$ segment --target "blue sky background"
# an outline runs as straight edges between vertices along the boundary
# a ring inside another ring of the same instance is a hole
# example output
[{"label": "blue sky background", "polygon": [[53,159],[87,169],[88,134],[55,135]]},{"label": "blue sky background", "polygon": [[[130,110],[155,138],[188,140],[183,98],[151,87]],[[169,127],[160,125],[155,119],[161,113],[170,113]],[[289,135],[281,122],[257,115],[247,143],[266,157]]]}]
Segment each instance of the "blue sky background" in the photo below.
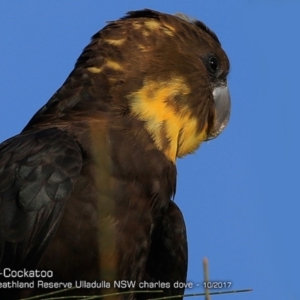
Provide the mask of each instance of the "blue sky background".
[{"label": "blue sky background", "polygon": [[[203,21],[216,32],[231,61],[231,72],[229,76],[229,83],[232,101],[232,113],[229,125],[220,137],[205,144],[195,153],[178,161],[178,179],[176,201],[184,213],[188,232],[189,252],[189,282],[202,283],[202,257],[209,257],[211,280],[232,281],[232,289],[254,288],[252,293],[231,295],[213,296],[212,299],[236,299],[240,300],[257,299],[300,299],[299,272],[300,263],[299,222],[299,157],[300,153],[299,140],[300,70],[299,55],[300,2],[288,0],[277,1],[257,0],[215,1],[211,0],[167,1],[115,1],[81,1],[77,0],[53,1],[0,1],[0,142],[20,132],[32,116],[52,95],[62,84],[72,69],[77,58],[94,33],[105,25],[105,21],[118,19],[130,10],[150,8],[168,13],[182,12]],[[202,292],[201,288],[193,288],[185,293]]]}]

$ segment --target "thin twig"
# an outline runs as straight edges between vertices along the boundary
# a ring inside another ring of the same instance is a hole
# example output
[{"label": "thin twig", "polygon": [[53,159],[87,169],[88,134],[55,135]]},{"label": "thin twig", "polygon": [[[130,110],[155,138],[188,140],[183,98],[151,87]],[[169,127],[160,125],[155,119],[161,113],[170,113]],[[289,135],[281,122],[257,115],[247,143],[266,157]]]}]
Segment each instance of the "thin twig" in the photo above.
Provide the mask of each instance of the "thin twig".
[{"label": "thin twig", "polygon": [[209,277],[208,264],[208,260],[205,256],[205,258],[203,258],[203,263],[204,279],[205,283],[206,281],[205,288],[205,300],[209,300],[211,299],[210,297],[208,285]]}]

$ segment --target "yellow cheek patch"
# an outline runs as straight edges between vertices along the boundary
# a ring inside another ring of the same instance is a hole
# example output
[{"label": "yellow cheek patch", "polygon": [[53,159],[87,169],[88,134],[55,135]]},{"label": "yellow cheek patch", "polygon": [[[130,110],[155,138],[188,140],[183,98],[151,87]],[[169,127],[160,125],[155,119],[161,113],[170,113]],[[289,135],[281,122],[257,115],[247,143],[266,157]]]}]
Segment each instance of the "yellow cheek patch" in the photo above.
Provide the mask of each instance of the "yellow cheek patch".
[{"label": "yellow cheek patch", "polygon": [[205,124],[204,128],[200,131],[202,132],[197,132],[198,124],[198,119],[194,117],[195,118],[190,118],[188,122],[186,122],[184,128],[182,129],[182,133],[180,139],[179,139],[181,144],[178,148],[178,152],[177,155],[178,157],[182,157],[194,151],[198,148],[201,143],[207,139],[207,124]]},{"label": "yellow cheek patch", "polygon": [[175,162],[176,157],[180,157],[196,150],[201,142],[206,139],[205,129],[200,134],[198,131],[198,120],[191,113],[187,105],[182,103],[174,102],[175,96],[180,96],[185,97],[190,93],[190,89],[182,77],[175,76],[169,81],[164,83],[146,80],[143,86],[140,90],[129,95],[131,111],[137,118],[145,122],[145,127],[151,135],[158,149],[162,150],[169,159]]}]

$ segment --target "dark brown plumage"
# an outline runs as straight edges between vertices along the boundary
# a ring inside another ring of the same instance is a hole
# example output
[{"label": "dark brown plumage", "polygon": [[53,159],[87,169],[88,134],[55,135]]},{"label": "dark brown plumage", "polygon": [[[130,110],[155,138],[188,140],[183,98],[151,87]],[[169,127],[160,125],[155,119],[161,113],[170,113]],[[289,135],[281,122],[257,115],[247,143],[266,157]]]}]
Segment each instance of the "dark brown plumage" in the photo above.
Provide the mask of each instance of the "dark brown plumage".
[{"label": "dark brown plumage", "polygon": [[[110,287],[71,290],[69,294],[106,294],[111,292],[143,289],[139,284],[165,282],[167,286],[159,286],[165,296],[183,293],[183,289],[173,287],[174,281],[185,282],[187,269],[187,249],[185,227],[181,212],[172,200],[176,185],[176,159],[196,150],[201,142],[217,136],[225,127],[229,117],[230,103],[226,80],[229,69],[229,62],[215,34],[199,21],[192,21],[182,16],[173,16],[149,10],[129,12],[126,17],[110,23],[96,34],[80,56],[73,70],[63,85],[53,96],[33,117],[21,133],[0,145],[0,247],[1,274],[6,267],[15,270],[52,270],[53,278],[42,278],[44,282],[70,282],[79,285],[80,281],[110,283]],[[50,290],[37,289],[37,281],[34,289],[0,289],[0,299],[11,299],[33,295]],[[136,282],[135,288],[117,288],[113,284],[120,280]],[[155,295],[131,293],[121,297],[143,299]],[[33,278],[19,278],[25,282]]]}]

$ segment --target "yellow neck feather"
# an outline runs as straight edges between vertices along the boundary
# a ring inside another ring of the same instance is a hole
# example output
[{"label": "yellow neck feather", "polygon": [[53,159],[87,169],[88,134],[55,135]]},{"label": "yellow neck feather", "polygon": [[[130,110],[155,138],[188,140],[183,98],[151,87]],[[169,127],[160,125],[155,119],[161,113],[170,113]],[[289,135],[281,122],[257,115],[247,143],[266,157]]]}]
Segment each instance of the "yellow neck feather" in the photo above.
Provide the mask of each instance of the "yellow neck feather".
[{"label": "yellow neck feather", "polygon": [[198,129],[198,119],[192,115],[188,107],[182,103],[175,102],[175,97],[178,96],[186,97],[190,93],[190,89],[181,77],[172,76],[174,77],[167,82],[159,82],[146,80],[142,88],[129,96],[131,107],[131,112],[139,119],[145,122],[145,127],[151,135],[158,149],[163,151],[168,158],[175,163],[176,157],[181,157],[196,150],[202,141],[206,139],[206,127],[199,134]]}]

